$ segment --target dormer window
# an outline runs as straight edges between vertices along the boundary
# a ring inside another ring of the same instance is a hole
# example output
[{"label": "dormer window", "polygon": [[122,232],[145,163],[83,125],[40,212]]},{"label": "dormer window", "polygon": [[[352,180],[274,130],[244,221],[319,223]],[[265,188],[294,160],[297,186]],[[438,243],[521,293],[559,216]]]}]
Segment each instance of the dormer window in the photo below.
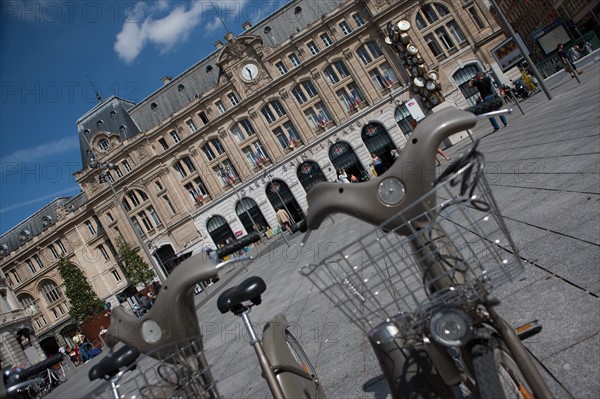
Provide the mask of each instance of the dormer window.
[{"label": "dormer window", "polygon": [[106,138],[102,138],[99,142],[99,146],[101,150],[106,151],[109,149],[109,142]]},{"label": "dormer window", "polygon": [[271,31],[272,30],[270,26],[266,26],[264,29],[264,33],[267,34],[269,34]]},{"label": "dormer window", "polygon": [[100,129],[103,125],[104,121],[103,123],[103,120],[98,120],[97,123],[97,128]]},{"label": "dormer window", "polygon": [[153,102],[151,105],[151,110],[154,111],[156,110],[158,106],[157,104]]},{"label": "dormer window", "polygon": [[121,125],[119,128],[119,130],[121,134],[125,134],[127,130],[127,127],[125,125]]},{"label": "dormer window", "polygon": [[182,84],[179,84],[178,87],[178,91],[180,92],[184,90],[185,88],[186,87]]},{"label": "dormer window", "polygon": [[115,119],[117,115],[117,112],[113,110],[113,111],[110,112],[110,117],[113,119]]},{"label": "dormer window", "polygon": [[24,230],[19,233],[19,238],[21,242],[25,242],[29,240],[31,237],[31,232],[28,230]]}]

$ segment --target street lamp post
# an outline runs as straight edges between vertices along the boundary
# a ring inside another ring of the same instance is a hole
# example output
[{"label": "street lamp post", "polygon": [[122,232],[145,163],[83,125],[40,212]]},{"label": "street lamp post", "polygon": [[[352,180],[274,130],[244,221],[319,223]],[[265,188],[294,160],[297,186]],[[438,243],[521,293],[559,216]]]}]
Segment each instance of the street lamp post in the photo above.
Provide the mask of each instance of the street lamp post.
[{"label": "street lamp post", "polygon": [[92,157],[92,162],[90,162],[90,167],[94,169],[99,167],[101,171],[99,178],[99,183],[108,182],[110,188],[116,201],[120,206],[125,216],[125,218],[129,223],[140,245],[150,262],[159,279],[163,285],[166,283],[166,276],[162,267],[156,265],[153,260],[153,256],[151,255],[140,234],[129,217],[126,209],[123,203],[119,198],[117,193],[110,179],[107,174],[107,170],[112,170],[116,167],[111,163],[107,163],[97,164]]}]

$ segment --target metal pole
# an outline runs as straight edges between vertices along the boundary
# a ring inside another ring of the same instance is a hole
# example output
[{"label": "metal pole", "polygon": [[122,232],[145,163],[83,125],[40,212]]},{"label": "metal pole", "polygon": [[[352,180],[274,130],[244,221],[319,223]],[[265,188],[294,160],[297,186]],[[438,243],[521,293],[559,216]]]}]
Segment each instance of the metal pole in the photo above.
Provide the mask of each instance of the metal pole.
[{"label": "metal pole", "polygon": [[513,91],[513,89],[512,88],[509,92],[509,94],[519,109],[523,116],[525,114],[518,100],[514,94]]},{"label": "metal pole", "polygon": [[544,80],[535,66],[531,59],[527,53],[527,50],[518,38],[515,32],[500,8],[497,4],[495,0],[489,0],[495,9],[510,35],[513,39],[519,48],[523,56],[529,65],[530,65],[533,72],[544,92],[549,100],[553,99],[551,93],[546,86]]},{"label": "metal pole", "polygon": [[110,179],[106,176],[106,181],[108,182],[112,192],[116,200],[119,204],[136,236],[140,245],[144,251],[157,275],[163,285],[166,283],[166,276],[161,268],[156,265],[151,254],[145,244],[140,234],[129,217],[127,211],[122,202],[119,198]]}]

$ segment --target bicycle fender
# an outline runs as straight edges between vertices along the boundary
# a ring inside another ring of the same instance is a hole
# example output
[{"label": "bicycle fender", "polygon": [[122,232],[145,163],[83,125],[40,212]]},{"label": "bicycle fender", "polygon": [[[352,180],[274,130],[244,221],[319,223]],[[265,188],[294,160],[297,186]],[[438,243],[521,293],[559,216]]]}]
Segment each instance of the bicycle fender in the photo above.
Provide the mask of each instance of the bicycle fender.
[{"label": "bicycle fender", "polygon": [[263,330],[263,338],[262,343],[263,349],[272,366],[272,368],[286,398],[324,398],[325,396],[321,386],[318,381],[314,381],[305,369],[301,368],[298,364],[298,361],[290,349],[286,340],[285,331],[289,324],[284,314],[278,314],[266,324]]}]

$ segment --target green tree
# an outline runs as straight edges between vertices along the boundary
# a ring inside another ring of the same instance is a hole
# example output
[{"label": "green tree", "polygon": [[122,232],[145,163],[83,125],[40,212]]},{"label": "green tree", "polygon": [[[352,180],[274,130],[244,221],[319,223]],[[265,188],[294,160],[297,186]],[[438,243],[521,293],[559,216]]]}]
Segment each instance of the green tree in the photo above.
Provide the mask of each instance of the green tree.
[{"label": "green tree", "polygon": [[146,285],[154,278],[155,274],[149,267],[149,266],[138,253],[134,250],[130,244],[125,241],[122,237],[117,237],[117,245],[119,254],[121,261],[121,268],[128,281],[131,285],[135,286],[141,283]]},{"label": "green tree", "polygon": [[104,303],[96,294],[81,270],[63,257],[59,262],[59,272],[64,282],[65,290],[65,294],[69,300],[70,304],[70,315],[80,322],[84,322],[89,318],[98,315],[104,308]]}]

